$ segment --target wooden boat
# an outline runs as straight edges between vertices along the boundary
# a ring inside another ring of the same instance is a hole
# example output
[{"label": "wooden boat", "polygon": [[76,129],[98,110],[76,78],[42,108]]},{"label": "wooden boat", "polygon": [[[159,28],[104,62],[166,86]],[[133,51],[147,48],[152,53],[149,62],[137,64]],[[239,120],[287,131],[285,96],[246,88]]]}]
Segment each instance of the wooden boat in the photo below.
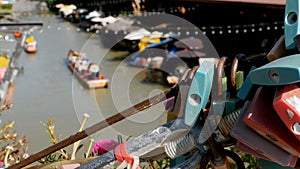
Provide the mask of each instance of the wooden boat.
[{"label": "wooden boat", "polygon": [[37,43],[33,36],[29,36],[31,37],[26,38],[25,45],[25,51],[28,53],[33,53],[37,52]]},{"label": "wooden boat", "polygon": [[67,56],[68,67],[75,75],[84,86],[85,87],[89,89],[98,88],[107,88],[109,80],[103,77],[102,73],[99,72],[99,66],[95,64],[90,62],[85,56],[73,50],[70,50]]},{"label": "wooden boat", "polygon": [[37,52],[37,47],[36,43],[27,43],[29,44],[25,44],[25,51],[28,53],[33,53]]},{"label": "wooden boat", "polygon": [[22,32],[20,31],[15,31],[14,34],[15,39],[16,38],[20,38],[22,36]]}]

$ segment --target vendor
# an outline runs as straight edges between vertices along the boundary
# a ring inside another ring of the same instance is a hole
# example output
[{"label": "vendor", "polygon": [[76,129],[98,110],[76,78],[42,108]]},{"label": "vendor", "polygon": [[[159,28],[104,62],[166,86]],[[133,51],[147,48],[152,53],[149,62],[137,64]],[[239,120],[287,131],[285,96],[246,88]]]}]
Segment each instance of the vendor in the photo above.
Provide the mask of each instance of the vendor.
[{"label": "vendor", "polygon": [[95,64],[91,64],[89,70],[92,74],[92,78],[98,78],[99,74],[100,74],[99,71],[99,66]]}]

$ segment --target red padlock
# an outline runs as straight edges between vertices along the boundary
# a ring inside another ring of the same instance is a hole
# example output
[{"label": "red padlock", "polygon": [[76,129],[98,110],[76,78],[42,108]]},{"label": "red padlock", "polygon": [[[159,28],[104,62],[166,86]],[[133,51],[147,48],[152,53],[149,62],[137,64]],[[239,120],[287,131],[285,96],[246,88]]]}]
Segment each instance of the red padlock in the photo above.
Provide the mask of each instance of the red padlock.
[{"label": "red padlock", "polygon": [[275,110],[281,119],[290,131],[291,133],[295,135],[298,140],[300,140],[300,89],[297,85],[293,84],[289,85],[279,86],[276,89],[276,90],[273,102],[273,106]]},{"label": "red padlock", "polygon": [[244,106],[242,111],[237,121],[231,131],[231,136],[251,149],[259,153],[259,154],[264,156],[270,160],[284,166],[287,166],[294,167],[296,164],[298,157],[291,154],[279,147],[269,141],[253,130],[242,121],[246,117],[248,108],[249,108],[250,103],[251,102],[247,101]]},{"label": "red padlock", "polygon": [[244,118],[244,122],[250,127],[264,137],[286,151],[296,156],[300,156],[300,141],[295,138],[293,134],[289,131],[276,113],[272,105],[273,101],[274,92],[275,88],[273,87],[262,86],[258,88],[254,97],[247,112],[247,116]]}]

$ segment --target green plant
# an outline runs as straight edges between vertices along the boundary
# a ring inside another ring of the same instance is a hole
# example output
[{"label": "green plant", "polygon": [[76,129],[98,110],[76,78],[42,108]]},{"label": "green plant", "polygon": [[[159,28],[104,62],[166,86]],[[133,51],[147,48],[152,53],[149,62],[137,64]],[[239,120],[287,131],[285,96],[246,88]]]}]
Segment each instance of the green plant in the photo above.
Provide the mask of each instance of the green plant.
[{"label": "green plant", "polygon": [[[72,152],[70,153],[68,153],[68,151],[64,149],[60,149],[60,150],[48,155],[40,160],[38,161],[42,164],[46,164],[54,162],[61,160],[75,160],[75,157],[72,158],[72,156],[75,156],[79,149],[83,147],[83,144],[79,144],[81,143],[78,141],[74,143]],[[40,121],[40,123],[46,130],[49,135],[51,140],[50,143],[55,144],[59,143],[60,141],[61,136],[57,137],[55,131],[55,124],[53,119],[48,119],[48,122],[46,123]],[[85,157],[87,158],[95,154],[91,153],[90,154],[90,150],[94,141],[91,138],[89,147],[88,149],[86,154],[85,152]],[[84,119],[79,130],[80,131],[82,131],[86,121],[89,116],[86,114],[84,114]]]},{"label": "green plant", "polygon": [[[45,164],[57,161],[63,159],[69,159],[69,157],[65,150],[63,149],[60,150],[54,153],[48,155],[40,160],[39,161],[40,163]],[[58,143],[59,141],[55,133],[55,125],[54,120],[50,119],[49,118],[47,123],[45,123],[41,121],[40,120],[40,124],[45,128],[51,139],[51,143],[54,144]]]},{"label": "green plant", "polygon": [[13,4],[2,4],[1,7],[3,9],[12,9],[13,8]]},{"label": "green plant", "polygon": [[149,162],[148,162],[150,166],[151,169],[165,169],[170,168],[170,159],[164,159],[162,160],[149,160]]},{"label": "green plant", "polygon": [[258,162],[258,158],[253,156],[237,150],[236,148],[232,146],[231,148],[230,146],[230,149],[239,155],[244,163],[246,169],[259,169],[262,167],[260,167]]},{"label": "green plant", "polygon": [[13,130],[14,124],[15,126],[15,121],[10,121],[3,125],[0,129],[0,143],[1,147],[0,152],[0,160],[2,164],[6,167],[7,167],[16,163],[28,157],[29,155],[27,154],[28,148],[28,143],[26,138],[23,134],[19,139],[18,137],[19,135],[14,131]]}]

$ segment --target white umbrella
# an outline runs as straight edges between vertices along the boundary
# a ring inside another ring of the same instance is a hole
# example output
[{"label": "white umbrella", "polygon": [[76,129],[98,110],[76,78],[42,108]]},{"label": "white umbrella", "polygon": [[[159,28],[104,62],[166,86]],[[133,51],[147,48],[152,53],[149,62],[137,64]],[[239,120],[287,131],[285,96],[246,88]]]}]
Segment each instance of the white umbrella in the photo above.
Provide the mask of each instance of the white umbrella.
[{"label": "white umbrella", "polygon": [[74,5],[72,4],[70,5],[68,5],[67,8],[75,10],[76,9],[78,8]]},{"label": "white umbrella", "polygon": [[97,73],[99,70],[99,66],[95,64],[92,64],[89,69],[92,73]]},{"label": "white umbrella", "polygon": [[164,35],[163,34],[162,32],[155,31],[153,32],[152,32],[149,38],[151,39],[156,38],[160,38]]},{"label": "white umbrella", "polygon": [[84,17],[87,19],[89,19],[95,17],[99,17],[102,15],[100,13],[96,11],[94,11],[90,12],[87,16]]},{"label": "white umbrella", "polygon": [[73,13],[73,9],[71,8],[60,8],[59,12],[63,12],[64,16],[65,16],[69,15]]},{"label": "white umbrella", "polygon": [[117,18],[110,16],[103,18],[102,21],[102,25],[105,26],[108,24],[110,24],[116,21],[117,19]]},{"label": "white umbrella", "polygon": [[103,20],[103,19],[99,17],[95,17],[90,20],[93,22],[102,22]]},{"label": "white umbrella", "polygon": [[146,36],[150,36],[151,34],[150,32],[143,28],[140,29],[136,31],[134,31],[128,34],[124,37],[124,39],[131,40],[139,40]]}]

